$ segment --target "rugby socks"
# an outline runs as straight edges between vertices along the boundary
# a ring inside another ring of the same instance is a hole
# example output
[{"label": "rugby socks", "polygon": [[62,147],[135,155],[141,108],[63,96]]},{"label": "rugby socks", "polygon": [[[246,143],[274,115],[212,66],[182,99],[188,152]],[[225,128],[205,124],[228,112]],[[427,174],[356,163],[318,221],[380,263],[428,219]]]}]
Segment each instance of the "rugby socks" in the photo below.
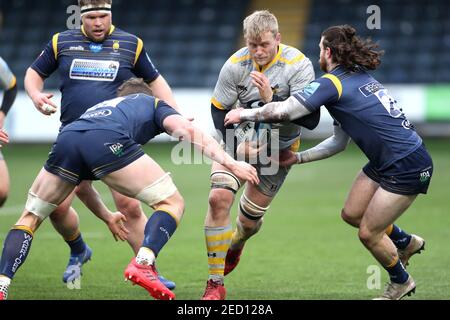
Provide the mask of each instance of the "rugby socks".
[{"label": "rugby socks", "polygon": [[177,221],[174,216],[170,213],[166,211],[160,210],[156,210],[148,220],[144,232],[144,239],[142,247],[150,249],[156,258],[162,248],[168,241],[175,231],[177,227]]},{"label": "rugby socks", "polygon": [[224,276],[225,260],[227,252],[231,244],[232,232],[231,224],[223,227],[205,227],[205,235],[208,259],[209,271],[209,276],[208,280],[212,280],[218,283],[223,284]]},{"label": "rugby socks", "polygon": [[25,262],[27,256],[30,249],[33,238],[33,233],[31,229],[25,226],[14,226],[9,232],[4,242],[4,245],[0,262],[0,275],[4,276],[12,280],[14,276],[19,267]]},{"label": "rugby socks", "polygon": [[71,256],[83,254],[82,253],[86,250],[86,244],[84,241],[80,232],[78,232],[76,236],[72,239],[68,240],[65,240],[66,242],[69,246],[71,251]]},{"label": "rugby socks", "polygon": [[407,233],[394,224],[393,224],[386,229],[386,233],[393,242],[395,246],[399,249],[405,249],[408,245],[409,244],[411,239],[411,235]]},{"label": "rugby socks", "polygon": [[409,276],[409,275],[404,268],[399,258],[397,256],[394,261],[389,266],[385,267],[386,270],[389,274],[391,282],[399,283],[400,284],[404,283],[408,280]]}]

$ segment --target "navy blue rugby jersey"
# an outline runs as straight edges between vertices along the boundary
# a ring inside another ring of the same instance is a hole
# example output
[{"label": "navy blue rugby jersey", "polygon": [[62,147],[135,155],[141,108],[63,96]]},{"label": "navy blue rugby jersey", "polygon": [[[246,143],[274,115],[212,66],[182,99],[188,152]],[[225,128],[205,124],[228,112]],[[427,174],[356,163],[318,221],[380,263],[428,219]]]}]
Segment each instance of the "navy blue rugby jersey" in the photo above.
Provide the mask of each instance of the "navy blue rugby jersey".
[{"label": "navy blue rugby jersey", "polygon": [[301,92],[293,94],[302,104],[312,112],[318,110],[323,104],[337,123],[355,142],[365,154],[376,169],[383,170],[394,162],[405,157],[414,151],[422,144],[422,140],[405,116],[401,108],[397,107],[397,101],[391,96],[385,87],[364,70],[360,69],[353,71],[348,70],[343,67],[339,66],[326,75],[312,82]]},{"label": "navy blue rugby jersey", "polygon": [[145,50],[143,41],[137,37],[112,26],[109,34],[103,42],[94,42],[86,36],[84,29],[78,30],[69,30],[54,35],[41,54],[30,67],[45,79],[57,70],[60,78],[60,90],[62,94],[61,109],[61,122],[63,126],[75,120],[89,108],[105,100],[113,99],[119,86],[125,81],[134,77],[142,78],[147,82],[151,82],[159,76],[158,70],[154,66]]},{"label": "navy blue rugby jersey", "polygon": [[164,102],[154,97],[143,94],[132,94],[134,95],[125,96],[102,102],[87,110],[80,118],[64,127],[62,132],[71,131],[102,130],[109,130],[127,135],[137,143],[143,145],[156,136],[164,132],[163,122],[169,115],[179,115],[177,111]]}]

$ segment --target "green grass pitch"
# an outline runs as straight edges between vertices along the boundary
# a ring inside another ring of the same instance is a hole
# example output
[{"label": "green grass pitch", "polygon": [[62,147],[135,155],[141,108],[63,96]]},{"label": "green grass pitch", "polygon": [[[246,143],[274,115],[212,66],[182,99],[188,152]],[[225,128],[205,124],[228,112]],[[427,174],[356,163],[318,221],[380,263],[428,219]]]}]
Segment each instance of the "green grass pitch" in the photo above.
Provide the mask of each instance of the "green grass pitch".
[{"label": "green grass pitch", "polygon": [[[241,262],[237,269],[225,279],[229,299],[371,299],[379,294],[388,278],[383,269],[381,289],[368,289],[366,285],[369,275],[366,268],[377,263],[359,242],[356,231],[341,220],[340,211],[352,182],[358,171],[366,162],[364,155],[352,144],[345,152],[330,159],[293,168],[282,189],[272,204],[261,231],[247,243]],[[85,239],[94,252],[92,260],[84,266],[81,290],[68,290],[61,280],[69,254],[68,247],[47,220],[36,234],[29,257],[18,273],[10,289],[9,299],[151,299],[144,289],[123,281],[123,271],[132,257],[132,252],[126,243],[116,243],[105,225],[91,214],[78,200],[73,205],[80,215],[81,229]],[[406,231],[421,235],[428,241],[425,252],[412,258],[409,269],[417,284],[417,292],[411,299],[450,299],[450,255],[449,250],[450,228],[450,140],[426,140],[434,161],[434,174],[428,195],[419,197],[410,209],[397,222]],[[186,213],[179,228],[158,258],[158,267],[163,275],[177,282],[177,299],[199,299],[202,295],[207,277],[207,263],[203,226],[209,188],[209,165],[176,166],[170,162],[171,144],[151,144],[145,149],[166,170],[172,172],[174,180],[186,200]],[[21,214],[28,189],[45,160],[49,149],[49,145],[11,145],[3,149],[9,167],[12,186],[10,196],[4,208],[0,209],[0,240],[2,244],[9,229]],[[112,200],[105,187],[97,181],[96,186],[108,205],[112,209]],[[237,213],[236,202],[232,212],[233,222]],[[311,146],[313,142],[305,142],[303,148]],[[145,208],[147,215],[152,211]]]}]

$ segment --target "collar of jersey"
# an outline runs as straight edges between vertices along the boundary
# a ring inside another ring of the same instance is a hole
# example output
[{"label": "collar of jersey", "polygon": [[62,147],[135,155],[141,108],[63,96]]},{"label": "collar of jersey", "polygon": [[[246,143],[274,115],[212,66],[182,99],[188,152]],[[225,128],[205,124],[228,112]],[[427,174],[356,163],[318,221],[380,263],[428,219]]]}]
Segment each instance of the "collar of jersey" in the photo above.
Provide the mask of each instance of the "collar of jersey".
[{"label": "collar of jersey", "polygon": [[285,46],[282,44],[280,44],[278,50],[278,52],[274,59],[268,64],[261,68],[260,67],[256,62],[253,62],[254,66],[255,69],[260,72],[263,73],[267,70],[280,59],[282,53]]},{"label": "collar of jersey", "polygon": [[[81,27],[81,31],[85,37],[89,38],[84,29],[84,28],[83,24]],[[110,30],[108,34],[109,35],[111,35],[114,31],[115,30],[115,26],[113,25],[111,25]]]}]

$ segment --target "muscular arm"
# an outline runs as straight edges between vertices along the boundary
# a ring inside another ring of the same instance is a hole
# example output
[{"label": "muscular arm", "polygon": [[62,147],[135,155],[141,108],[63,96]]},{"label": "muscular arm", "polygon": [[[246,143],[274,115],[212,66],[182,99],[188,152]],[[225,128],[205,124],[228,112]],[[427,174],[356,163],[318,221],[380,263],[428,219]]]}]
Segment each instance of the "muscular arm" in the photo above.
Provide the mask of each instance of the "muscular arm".
[{"label": "muscular arm", "polygon": [[280,122],[292,120],[305,116],[311,113],[307,108],[300,103],[295,97],[290,97],[286,100],[281,102],[275,102],[269,103],[264,106],[260,108],[252,109],[246,109],[241,111],[240,116],[240,121],[272,122]]},{"label": "muscular arm", "polygon": [[44,80],[36,71],[31,68],[28,68],[25,76],[24,83],[25,89],[29,97],[33,100],[33,96],[35,96],[43,91],[44,85]]},{"label": "muscular arm", "polygon": [[349,136],[338,126],[334,125],[334,135],[320,143],[314,147],[301,152],[296,153],[297,163],[303,163],[315,161],[327,158],[332,156],[344,150],[348,144],[350,140]]},{"label": "muscular arm", "polygon": [[149,85],[152,91],[154,96],[164,101],[174,108],[176,111],[180,112],[179,108],[178,108],[171,89],[167,82],[163,77],[162,75],[159,75],[155,80],[149,83]]},{"label": "muscular arm", "polygon": [[256,171],[252,166],[244,162],[237,162],[223,150],[214,138],[192,125],[192,123],[180,115],[170,115],[163,120],[163,125],[167,133],[181,140],[186,140],[193,144],[195,148],[212,160],[221,164],[230,170],[239,178],[255,184],[259,183]]}]

